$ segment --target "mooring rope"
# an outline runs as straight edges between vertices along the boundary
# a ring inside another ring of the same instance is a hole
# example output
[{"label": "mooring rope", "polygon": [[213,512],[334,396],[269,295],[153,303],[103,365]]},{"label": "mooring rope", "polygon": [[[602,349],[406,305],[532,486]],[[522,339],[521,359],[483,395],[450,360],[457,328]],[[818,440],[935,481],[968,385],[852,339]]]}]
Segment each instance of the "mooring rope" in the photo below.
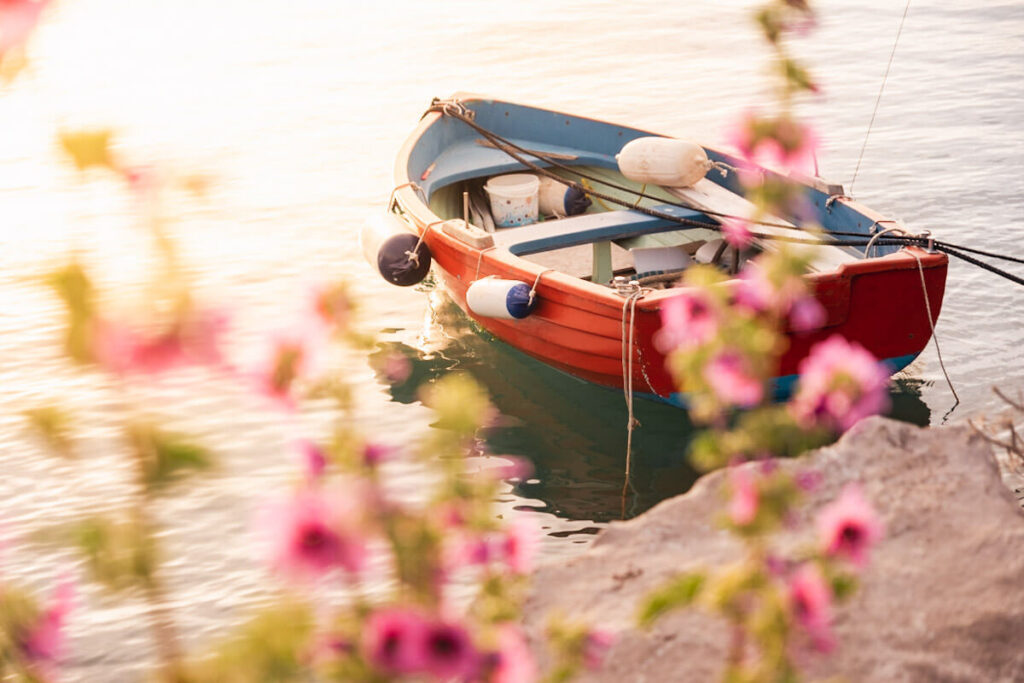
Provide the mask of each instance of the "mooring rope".
[{"label": "mooring rope", "polygon": [[540,281],[543,275],[549,272],[554,272],[558,269],[548,268],[538,273],[529,292],[528,301],[528,305],[532,305],[537,294],[537,289]]},{"label": "mooring rope", "polygon": [[904,11],[892,49],[879,91],[876,100],[858,159],[854,173],[849,186],[849,193],[853,195],[853,187],[858,175],[861,164],[868,142],[869,137],[876,117],[879,106],[894,58],[901,33],[911,4],[911,0],[907,0]]},{"label": "mooring rope", "polygon": [[949,387],[955,399],[955,402],[950,411],[958,405],[960,400],[947,371],[943,360],[932,313],[924,274],[923,265],[919,257],[914,251],[908,250],[917,263],[921,282],[927,316],[936,350],[939,363]]},{"label": "mooring rope", "polygon": [[635,312],[636,302],[645,295],[645,291],[636,280],[629,283],[631,288],[623,303],[621,322],[621,350],[622,358],[623,390],[627,411],[627,432],[625,478],[622,494],[623,518],[625,514],[625,503],[627,492],[631,485],[632,440],[634,428],[641,425],[635,417],[633,401],[634,397],[633,386],[633,362],[635,339]]}]

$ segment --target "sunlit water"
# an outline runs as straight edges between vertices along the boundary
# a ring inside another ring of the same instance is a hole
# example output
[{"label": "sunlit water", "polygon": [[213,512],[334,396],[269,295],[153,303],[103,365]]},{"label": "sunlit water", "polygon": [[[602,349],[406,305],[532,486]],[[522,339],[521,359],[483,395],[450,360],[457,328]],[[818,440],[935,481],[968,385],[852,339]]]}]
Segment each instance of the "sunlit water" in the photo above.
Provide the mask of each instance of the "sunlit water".
[{"label": "sunlit water", "polygon": [[[73,248],[96,270],[117,305],[131,307],[128,285],[141,282],[152,263],[128,197],[110,181],[83,182],[58,158],[53,133],[58,127],[112,126],[123,157],[214,177],[207,200],[173,196],[168,207],[194,282],[203,296],[233,309],[238,356],[254,356],[261,333],[291,316],[310,282],[346,276],[363,306],[362,326],[380,335],[377,357],[398,351],[413,359],[413,378],[391,388],[360,354],[334,357],[333,368],[357,386],[362,429],[392,443],[413,442],[429,428],[430,415],[417,398],[417,385],[452,369],[466,369],[486,386],[504,417],[488,435],[491,452],[525,455],[535,464],[535,478],[508,490],[501,503],[506,513],[532,516],[549,531],[541,552],[548,560],[577,553],[603,524],[687,489],[695,477],[682,458],[691,429],[680,411],[640,401],[632,495],[621,501],[626,415],[621,395],[567,378],[481,335],[439,293],[390,287],[372,274],[356,252],[357,227],[388,197],[394,155],[432,96],[467,90],[618,121],[698,140],[720,142],[725,123],[747,107],[768,104],[765,56],[749,22],[749,2],[631,3],[576,1],[402,3],[202,1],[67,0],[53,11],[34,45],[32,70],[0,94],[0,519],[7,538],[125,503],[127,474],[116,429],[117,394],[61,359],[59,306],[34,279]],[[853,194],[867,205],[952,241],[1020,255],[1024,206],[1024,6],[1017,2],[918,1],[912,5]],[[293,480],[298,462],[288,445],[297,435],[322,436],[333,416],[327,404],[312,403],[302,420],[283,419],[240,389],[197,372],[132,392],[128,401],[197,436],[222,456],[218,472],[190,484],[165,507],[168,577],[177,615],[192,645],[234,620],[270,590],[252,517],[266,496]],[[823,136],[822,174],[849,185],[904,5],[893,0],[847,3],[821,3],[821,29],[799,48],[812,62],[826,94],[804,108]],[[948,418],[952,423],[997,408],[990,385],[1021,386],[1024,291],[973,267],[953,261],[938,333],[947,365],[962,402]],[[129,680],[149,653],[148,637],[132,624],[139,606],[106,599],[87,586],[81,589],[68,665],[70,680]],[[931,345],[894,385],[895,416],[921,424],[940,423],[954,403]],[[81,425],[78,462],[53,460],[23,429],[21,410],[58,399],[73,408]],[[14,543],[1,552],[2,574],[41,588],[77,565],[71,554]],[[425,482],[400,468],[398,484],[412,491]]]}]

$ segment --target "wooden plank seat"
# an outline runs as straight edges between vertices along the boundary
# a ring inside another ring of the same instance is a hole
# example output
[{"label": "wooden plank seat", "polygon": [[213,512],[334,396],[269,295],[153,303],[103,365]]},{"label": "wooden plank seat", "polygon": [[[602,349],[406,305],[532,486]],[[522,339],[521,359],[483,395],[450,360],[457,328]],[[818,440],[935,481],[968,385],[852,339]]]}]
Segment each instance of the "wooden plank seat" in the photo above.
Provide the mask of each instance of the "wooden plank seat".
[{"label": "wooden plank seat", "polygon": [[[514,255],[521,256],[573,246],[606,241],[617,241],[655,233],[679,232],[685,235],[686,231],[697,230],[703,234],[703,229],[680,225],[678,222],[632,210],[596,212],[514,228],[501,229],[494,234],[494,245],[507,248]],[[667,205],[655,207],[660,212],[679,217],[702,222],[710,226],[718,225],[712,219],[700,212]],[[684,238],[681,243],[691,241]]]}]

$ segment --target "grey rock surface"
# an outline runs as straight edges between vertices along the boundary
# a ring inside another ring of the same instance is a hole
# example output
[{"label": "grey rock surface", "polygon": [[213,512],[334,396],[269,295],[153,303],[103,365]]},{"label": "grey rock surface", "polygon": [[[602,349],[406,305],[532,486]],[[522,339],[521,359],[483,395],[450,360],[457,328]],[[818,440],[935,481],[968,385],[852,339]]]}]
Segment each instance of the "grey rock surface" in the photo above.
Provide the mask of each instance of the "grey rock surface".
[{"label": "grey rock surface", "polygon": [[[874,550],[856,596],[836,610],[835,631],[840,646],[830,656],[812,655],[803,666],[809,680],[837,676],[849,681],[1024,681],[1024,513],[1001,477],[989,446],[966,426],[925,429],[879,417],[861,421],[833,445],[783,463],[784,467],[818,470],[824,480],[809,496],[794,530],[779,538],[784,547],[812,540],[814,515],[850,482],[858,482],[885,522],[886,536]],[[728,636],[723,621],[696,608],[671,613],[646,631],[635,628],[635,614],[643,597],[679,571],[718,565],[741,558],[741,547],[714,521],[722,509],[724,473],[716,472],[701,478],[690,492],[666,501],[636,519],[610,525],[583,556],[537,570],[526,611],[527,631],[537,638],[552,608],[620,633],[601,671],[583,677],[591,681],[651,683],[719,680]]]}]

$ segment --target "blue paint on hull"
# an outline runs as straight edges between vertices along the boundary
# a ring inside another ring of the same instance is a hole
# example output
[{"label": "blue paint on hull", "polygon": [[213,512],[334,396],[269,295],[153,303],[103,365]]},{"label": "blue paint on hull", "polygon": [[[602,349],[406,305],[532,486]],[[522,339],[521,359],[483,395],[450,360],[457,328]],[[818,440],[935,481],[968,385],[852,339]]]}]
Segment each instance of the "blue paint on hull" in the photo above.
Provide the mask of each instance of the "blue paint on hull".
[{"label": "blue paint on hull", "polygon": [[[776,378],[772,382],[772,394],[775,401],[786,401],[791,395],[799,376],[794,374]],[[682,408],[687,410],[687,395],[682,392],[675,392],[667,397],[649,393],[636,392],[636,396]],[[881,362],[888,366],[890,376],[903,369],[916,359],[919,353],[915,353],[897,357],[885,359]]]}]

